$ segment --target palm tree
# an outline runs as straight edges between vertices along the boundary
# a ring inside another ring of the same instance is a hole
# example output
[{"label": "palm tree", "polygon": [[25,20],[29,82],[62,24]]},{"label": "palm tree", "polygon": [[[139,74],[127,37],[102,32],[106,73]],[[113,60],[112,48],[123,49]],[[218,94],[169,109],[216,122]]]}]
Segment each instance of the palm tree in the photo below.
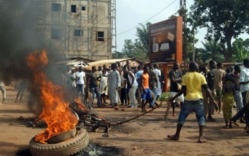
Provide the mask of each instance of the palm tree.
[{"label": "palm tree", "polygon": [[238,39],[236,39],[233,43],[233,50],[234,52],[233,57],[234,61],[238,62],[242,62],[244,60],[242,59],[249,58],[249,39],[244,40],[240,38]]},{"label": "palm tree", "polygon": [[204,47],[200,49],[200,56],[202,61],[206,63],[207,62],[210,60],[214,60],[218,62],[220,62],[224,60],[224,56],[225,55],[221,54],[222,50],[222,47],[220,43],[214,40],[210,40],[205,42],[202,42],[202,43]]},{"label": "palm tree", "polygon": [[149,26],[152,24],[148,22],[149,23],[144,24],[146,25],[140,24],[140,27],[137,28],[137,34],[136,34],[138,38],[141,43],[141,45],[140,49],[145,53],[148,58],[149,54]]}]

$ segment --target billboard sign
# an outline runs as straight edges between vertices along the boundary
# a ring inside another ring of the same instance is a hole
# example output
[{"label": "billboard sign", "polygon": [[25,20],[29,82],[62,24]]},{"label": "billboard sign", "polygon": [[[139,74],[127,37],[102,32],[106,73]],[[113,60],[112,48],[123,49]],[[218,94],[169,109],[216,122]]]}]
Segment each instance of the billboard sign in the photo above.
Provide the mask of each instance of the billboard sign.
[{"label": "billboard sign", "polygon": [[149,29],[150,40],[150,44],[149,48],[150,52],[150,61],[153,63],[175,62],[181,63],[182,61],[182,18],[183,17],[179,16],[158,23],[152,24]]}]

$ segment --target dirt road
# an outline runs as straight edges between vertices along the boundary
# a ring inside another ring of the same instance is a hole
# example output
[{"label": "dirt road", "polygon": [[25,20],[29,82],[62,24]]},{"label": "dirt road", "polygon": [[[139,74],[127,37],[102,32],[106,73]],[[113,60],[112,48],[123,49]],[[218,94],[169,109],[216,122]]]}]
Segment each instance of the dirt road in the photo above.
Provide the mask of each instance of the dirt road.
[{"label": "dirt road", "polygon": [[[170,134],[174,134],[175,130],[177,117],[169,116],[168,120],[164,120],[165,106],[165,102],[162,107],[155,110],[151,113],[125,124],[113,127],[110,132],[109,137],[104,137],[101,129],[98,131],[89,133],[91,141],[97,143],[107,146],[114,146],[124,150],[123,151],[122,156],[136,156],[141,155],[145,156],[186,155],[226,155],[230,156],[234,155],[238,156],[245,155],[249,155],[249,135],[243,132],[243,124],[240,124],[240,127],[236,127],[232,129],[224,129],[220,128],[224,125],[221,113],[213,115],[217,121],[215,122],[207,122],[205,132],[205,137],[209,142],[201,144],[197,143],[198,135],[198,126],[193,113],[188,118],[183,128],[180,139],[179,141],[166,140],[166,136]],[[27,122],[32,120],[34,116],[28,109],[27,104],[27,99],[24,99],[22,103],[18,104],[14,102],[16,91],[11,87],[7,87],[7,94],[8,98],[6,103],[0,105],[0,156],[14,156],[17,151],[21,149],[28,148],[29,140],[37,134],[43,131],[44,129],[27,127],[28,123]],[[117,122],[125,120],[140,114],[140,109],[123,108],[126,110],[125,111],[117,110],[110,108],[99,108],[94,110],[104,118],[112,122]]]}]

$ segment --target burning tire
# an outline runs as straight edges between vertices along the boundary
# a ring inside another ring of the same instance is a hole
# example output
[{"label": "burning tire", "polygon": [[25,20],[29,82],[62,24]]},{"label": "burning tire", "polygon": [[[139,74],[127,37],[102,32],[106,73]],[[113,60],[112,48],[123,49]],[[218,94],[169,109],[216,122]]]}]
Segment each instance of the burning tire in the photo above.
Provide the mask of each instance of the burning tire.
[{"label": "burning tire", "polygon": [[35,141],[34,137],[31,139],[30,144],[30,150],[33,156],[50,156],[48,155],[55,156],[67,156],[75,154],[81,151],[88,145],[89,141],[89,137],[87,132],[85,129],[81,129],[77,131],[77,135],[73,138],[59,143],[53,144],[42,144],[38,142]]}]

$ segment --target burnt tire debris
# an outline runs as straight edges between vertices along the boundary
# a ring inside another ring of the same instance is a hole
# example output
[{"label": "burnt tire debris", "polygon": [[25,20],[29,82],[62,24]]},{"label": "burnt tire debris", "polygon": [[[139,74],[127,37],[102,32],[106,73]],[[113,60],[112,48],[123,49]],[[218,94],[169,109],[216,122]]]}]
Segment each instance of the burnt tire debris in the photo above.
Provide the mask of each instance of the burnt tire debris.
[{"label": "burnt tire debris", "polygon": [[[77,114],[79,121],[77,125],[78,128],[84,128],[89,132],[97,132],[100,128],[103,129],[103,133],[109,133],[109,132],[111,129],[111,127],[116,126],[129,122],[147,114],[151,112],[160,107],[162,106],[160,105],[156,106],[158,107],[153,107],[153,108],[136,116],[126,120],[116,123],[112,123],[100,117],[96,114],[87,110],[82,110],[76,107],[75,106],[72,102],[70,107],[75,114]],[[29,127],[46,127],[46,126],[45,122],[40,121],[38,122],[29,122]]]},{"label": "burnt tire debris", "polygon": [[34,137],[31,139],[29,144],[30,146],[30,152],[31,152],[33,156],[50,156],[48,155],[55,156],[68,156],[73,155],[83,150],[88,146],[89,142],[89,136],[86,130],[84,129],[78,129],[77,133],[75,137],[59,143],[53,144],[43,144],[36,141],[35,141]]}]

